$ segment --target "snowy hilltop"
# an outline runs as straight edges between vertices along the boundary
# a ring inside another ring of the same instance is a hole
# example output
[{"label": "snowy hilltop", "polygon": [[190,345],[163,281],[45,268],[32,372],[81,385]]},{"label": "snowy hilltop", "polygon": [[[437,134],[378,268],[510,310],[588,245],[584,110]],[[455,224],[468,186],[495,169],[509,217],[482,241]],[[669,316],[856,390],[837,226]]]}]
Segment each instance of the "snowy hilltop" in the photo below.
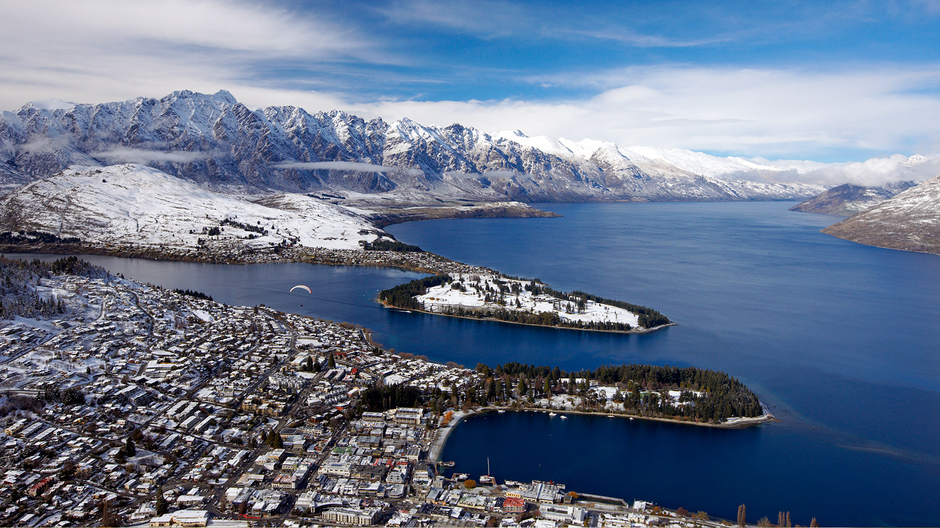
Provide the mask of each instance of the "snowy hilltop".
[{"label": "snowy hilltop", "polygon": [[0,116],[0,193],[75,165],[92,167],[131,162],[143,164],[214,190],[243,193],[288,192],[327,192],[337,199],[369,203],[431,203],[440,200],[551,202],[556,201],[766,200],[807,198],[824,191],[824,186],[785,182],[788,176],[816,168],[804,162],[770,162],[733,157],[722,158],[681,149],[625,148],[611,143],[528,137],[520,132],[487,133],[458,124],[443,127],[426,126],[405,118],[389,123],[379,119],[367,120],[339,111],[309,113],[300,108],[288,106],[251,110],[224,91],[209,95],[179,90],[160,99],[141,98],[103,104],[31,103]]},{"label": "snowy hilltop", "polygon": [[270,195],[253,201],[217,193],[151,168],[131,163],[101,168],[74,167],[55,176],[26,185],[0,200],[0,232],[8,232],[15,236],[50,236],[56,239],[100,246],[136,246],[168,249],[217,251],[226,247],[235,252],[249,252],[276,247],[304,246],[337,249],[360,249],[360,242],[373,242],[385,234],[359,215],[347,209],[298,194]]}]

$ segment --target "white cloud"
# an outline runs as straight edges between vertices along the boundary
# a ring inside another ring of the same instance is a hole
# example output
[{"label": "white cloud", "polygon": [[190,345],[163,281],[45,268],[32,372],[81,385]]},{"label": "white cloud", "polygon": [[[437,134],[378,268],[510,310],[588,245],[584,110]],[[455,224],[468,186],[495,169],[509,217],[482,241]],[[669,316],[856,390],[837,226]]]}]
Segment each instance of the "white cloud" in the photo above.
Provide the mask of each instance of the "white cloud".
[{"label": "white cloud", "polygon": [[391,167],[364,163],[343,161],[327,161],[325,162],[284,162],[271,165],[276,168],[287,169],[314,170],[331,170],[361,172],[373,172],[377,173],[394,172],[403,172],[410,175],[420,175],[424,172],[419,169],[403,169],[399,167]]},{"label": "white cloud", "polygon": [[920,152],[926,155],[940,150],[940,129],[934,116],[940,115],[940,96],[924,88],[940,85],[940,67],[917,69],[887,66],[873,69],[825,73],[786,70],[662,67],[635,68],[611,73],[608,78],[553,79],[557,83],[624,83],[586,99],[555,102],[510,100],[481,102],[442,101],[438,102],[388,101],[354,106],[353,110],[365,116],[379,116],[391,120],[406,116],[425,124],[435,123],[443,125],[458,122],[488,131],[519,129],[531,136],[565,137],[576,140],[588,138],[614,142],[624,146],[639,145],[733,153],[746,156],[789,157],[811,157],[835,151],[868,151],[873,153]]},{"label": "white cloud", "polygon": [[861,162],[835,164],[803,175],[801,179],[825,184],[836,185],[844,183],[850,183],[866,186],[879,186],[892,181],[913,181],[920,182],[940,174],[940,156],[922,160],[916,158],[912,159],[902,155],[894,155],[888,157],[874,158]]},{"label": "white cloud", "polygon": [[211,93],[221,88],[233,89],[258,75],[258,71],[271,65],[289,63],[335,65],[345,60],[362,60],[376,65],[388,62],[385,51],[370,37],[331,20],[328,14],[319,12],[314,16],[292,12],[265,4],[217,0],[154,0],[146,2],[129,2],[118,0],[89,0],[81,2],[61,2],[54,0],[37,0],[28,2],[10,2],[0,8],[0,104],[3,109],[15,109],[29,100],[56,98],[79,102],[101,102],[142,96],[161,96],[176,90],[189,89]]},{"label": "white cloud", "polygon": [[188,163],[209,157],[209,153],[199,152],[177,151],[161,151],[123,147],[102,151],[89,154],[95,158],[105,159],[110,163],[134,163],[145,164],[153,162]]}]

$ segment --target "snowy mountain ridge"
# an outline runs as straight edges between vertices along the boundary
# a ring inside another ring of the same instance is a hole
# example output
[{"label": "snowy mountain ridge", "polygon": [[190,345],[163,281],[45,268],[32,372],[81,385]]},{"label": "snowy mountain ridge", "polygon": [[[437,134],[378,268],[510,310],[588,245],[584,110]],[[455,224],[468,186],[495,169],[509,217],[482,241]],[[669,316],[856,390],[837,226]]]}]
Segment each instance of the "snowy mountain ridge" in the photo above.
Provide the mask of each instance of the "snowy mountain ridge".
[{"label": "snowy mountain ridge", "polygon": [[367,120],[341,111],[310,113],[291,105],[251,111],[225,90],[210,95],[178,90],[160,99],[144,98],[101,104],[74,104],[61,101],[34,102],[0,116],[0,181],[8,190],[33,180],[48,177],[74,164],[91,167],[123,163],[144,164],[214,190],[240,193],[295,192],[328,192],[363,202],[431,203],[438,200],[502,201],[725,200],[797,199],[812,196],[824,190],[824,186],[738,178],[741,173],[783,174],[795,168],[739,158],[720,158],[691,151],[637,147],[624,148],[611,143],[528,137],[520,132],[489,134],[457,123],[446,127],[425,126],[404,117],[391,123],[378,119]]}]

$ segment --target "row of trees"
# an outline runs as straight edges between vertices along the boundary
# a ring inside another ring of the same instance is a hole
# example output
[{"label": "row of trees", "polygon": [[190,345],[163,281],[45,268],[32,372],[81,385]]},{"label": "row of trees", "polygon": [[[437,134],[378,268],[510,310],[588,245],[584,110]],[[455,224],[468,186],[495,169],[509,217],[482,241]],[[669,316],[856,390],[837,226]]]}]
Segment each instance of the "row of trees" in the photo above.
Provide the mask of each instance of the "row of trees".
[{"label": "row of trees", "polygon": [[[556,367],[538,366],[512,362],[493,368],[479,363],[477,370],[488,379],[484,391],[487,401],[506,401],[505,387],[515,387],[522,398],[532,391],[541,398],[563,393],[584,396],[584,406],[601,408],[607,402],[591,399],[590,381],[619,387],[623,391],[614,396],[614,401],[622,404],[625,411],[642,416],[679,417],[718,422],[732,416],[757,417],[764,412],[756,395],[739,381],[723,372],[692,367],[641,365],[602,366],[594,370],[566,371]],[[653,391],[680,390],[681,394],[676,403],[663,392],[661,396]]]},{"label": "row of trees", "polygon": [[178,294],[195,298],[211,301],[214,299],[209,295],[195,290],[185,289],[173,289],[172,291]]},{"label": "row of trees", "polygon": [[31,231],[8,232],[0,233],[0,245],[8,245],[31,244],[39,243],[42,244],[77,244],[81,243],[81,239],[74,237],[60,237],[51,233]]},{"label": "row of trees", "polygon": [[406,244],[395,240],[379,239],[371,243],[364,241],[360,241],[360,243],[366,251],[381,251],[404,252],[424,252],[419,246]]},{"label": "row of trees", "polygon": [[62,403],[68,405],[81,405],[85,404],[85,396],[82,390],[77,387],[72,387],[62,390],[54,386],[46,386],[39,394],[39,399],[46,403]]},{"label": "row of trees", "polygon": [[364,410],[371,412],[382,412],[391,409],[401,407],[415,407],[419,406],[422,399],[422,395],[419,389],[415,387],[406,385],[397,384],[391,385],[374,386],[370,387],[363,392],[361,396],[360,402]]}]

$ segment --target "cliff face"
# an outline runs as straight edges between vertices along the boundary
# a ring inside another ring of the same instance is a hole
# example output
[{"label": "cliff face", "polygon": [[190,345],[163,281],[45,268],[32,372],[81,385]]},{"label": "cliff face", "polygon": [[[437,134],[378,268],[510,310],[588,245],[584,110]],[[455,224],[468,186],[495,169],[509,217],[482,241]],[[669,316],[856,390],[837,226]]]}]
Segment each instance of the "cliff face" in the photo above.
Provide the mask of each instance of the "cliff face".
[{"label": "cliff face", "polygon": [[103,166],[129,162],[143,164],[211,189],[229,192],[326,192],[362,202],[429,203],[441,200],[505,201],[718,200],[767,200],[807,198],[824,190],[822,186],[737,180],[730,175],[747,170],[785,170],[737,158],[719,158],[689,151],[630,148],[588,140],[577,142],[529,138],[519,132],[490,134],[458,124],[442,127],[420,125],[406,118],[390,123],[380,119],[368,120],[339,111],[311,113],[292,106],[250,110],[225,91],[209,95],[180,90],[160,99],[142,98],[102,104],[54,105],[28,104],[15,112],[4,112],[0,122],[0,193],[33,180],[48,177],[72,165]]},{"label": "cliff face", "polygon": [[871,208],[826,228],[823,232],[836,237],[864,244],[894,249],[940,254],[940,175],[915,187],[909,189]]},{"label": "cliff face", "polygon": [[791,208],[792,211],[847,216],[854,215],[878,204],[916,185],[914,181],[894,183],[879,187],[869,187],[847,184],[832,188],[814,197]]}]

